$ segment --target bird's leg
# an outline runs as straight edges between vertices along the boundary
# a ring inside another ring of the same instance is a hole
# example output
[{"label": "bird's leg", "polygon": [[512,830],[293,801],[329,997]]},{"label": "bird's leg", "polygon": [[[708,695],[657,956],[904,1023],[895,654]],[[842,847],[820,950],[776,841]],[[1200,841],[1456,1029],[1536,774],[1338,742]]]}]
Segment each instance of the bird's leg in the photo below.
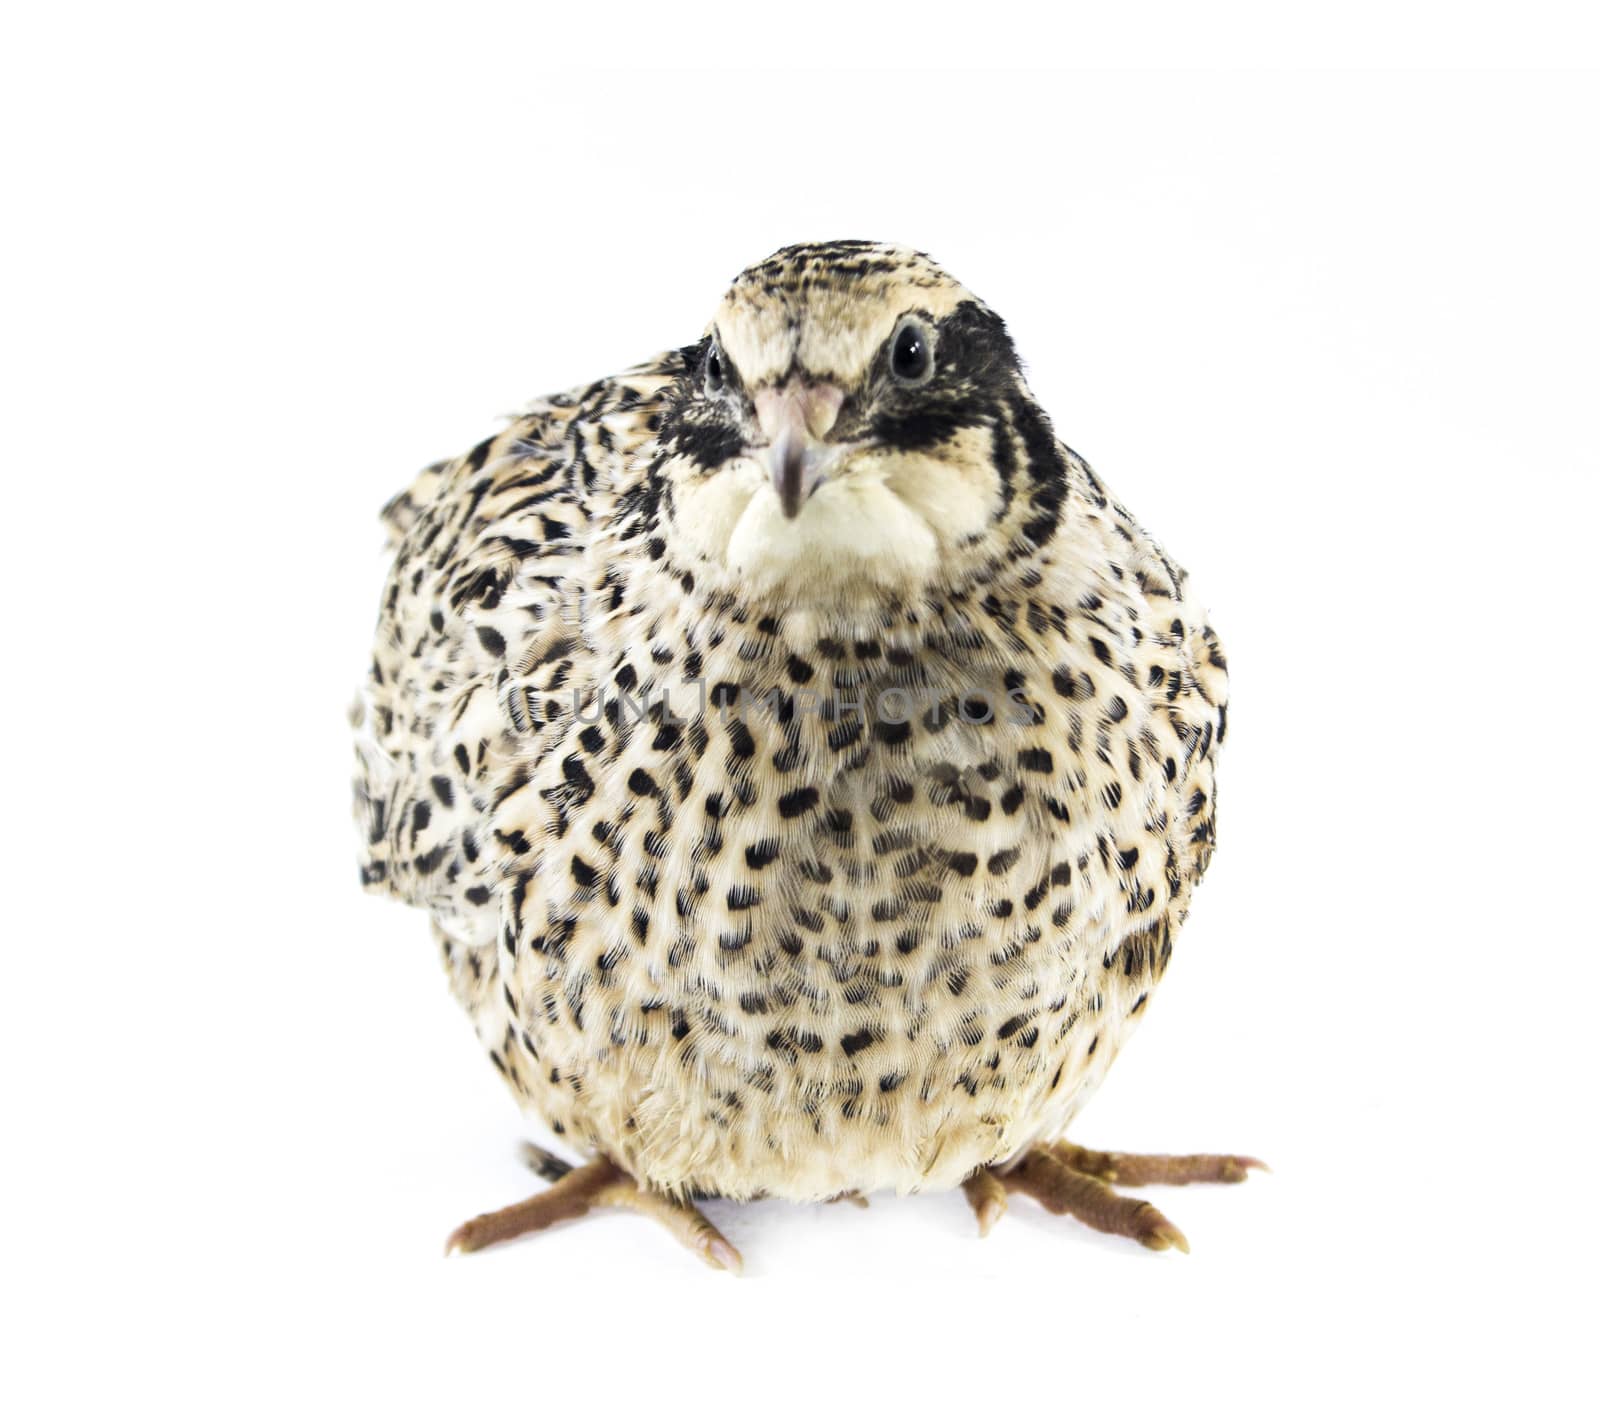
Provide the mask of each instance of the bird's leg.
[{"label": "bird's leg", "polygon": [[1229,1155],[1129,1155],[1090,1150],[1066,1141],[1034,1148],[1006,1172],[980,1168],[962,1185],[984,1235],[1005,1210],[1007,1188],[1030,1194],[1052,1212],[1069,1214],[1099,1230],[1132,1238],[1157,1251],[1173,1246],[1189,1251],[1184,1235],[1147,1201],[1119,1196],[1111,1186],[1178,1185],[1198,1183],[1237,1183],[1245,1180],[1250,1170],[1268,1167],[1253,1157]]},{"label": "bird's leg", "polygon": [[1127,1187],[1154,1185],[1182,1185],[1198,1183],[1238,1183],[1246,1180],[1249,1170],[1268,1168],[1261,1160],[1246,1156],[1207,1154],[1179,1155],[1133,1155],[1090,1150],[1064,1141],[1049,1147],[1054,1157],[1069,1167],[1103,1181]]},{"label": "bird's leg", "polygon": [[570,1170],[551,1187],[532,1197],[498,1210],[475,1217],[457,1228],[446,1242],[446,1253],[476,1251],[499,1242],[546,1228],[564,1220],[581,1216],[599,1201],[599,1193],[623,1179],[622,1172],[606,1160],[600,1159]]},{"label": "bird's leg", "polygon": [[980,1236],[986,1236],[993,1226],[1005,1213],[1008,1202],[1005,1184],[996,1174],[986,1167],[980,1167],[964,1181],[962,1188],[977,1218]]},{"label": "bird's leg", "polygon": [[643,1188],[621,1169],[604,1158],[574,1167],[552,1154],[529,1146],[526,1159],[535,1172],[553,1181],[551,1187],[519,1203],[473,1218],[456,1229],[447,1241],[446,1252],[470,1252],[580,1216],[593,1207],[607,1206],[628,1209],[655,1219],[712,1267],[737,1273],[743,1268],[740,1254],[692,1204]]},{"label": "bird's leg", "polygon": [[1185,1253],[1189,1250],[1185,1236],[1151,1204],[1143,1200],[1122,1197],[1103,1180],[1069,1165],[1049,1148],[1035,1147],[1002,1178],[1005,1186],[1031,1195],[1052,1213],[1068,1214],[1097,1230],[1131,1238],[1156,1251],[1175,1246]]}]

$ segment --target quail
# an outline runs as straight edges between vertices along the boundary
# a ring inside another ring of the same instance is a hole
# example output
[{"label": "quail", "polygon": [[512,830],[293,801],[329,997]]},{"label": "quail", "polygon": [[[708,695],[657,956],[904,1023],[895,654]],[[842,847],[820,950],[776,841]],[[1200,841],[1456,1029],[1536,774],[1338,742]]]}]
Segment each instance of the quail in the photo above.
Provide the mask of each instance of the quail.
[{"label": "quail", "polygon": [[702,338],[619,375],[539,401],[461,457],[433,465],[384,509],[393,549],[370,668],[355,707],[362,882],[426,911],[452,988],[513,1095],[583,1162],[534,1152],[549,1189],[457,1228],[449,1245],[468,1251],[610,1204],[654,1216],[712,1265],[737,1270],[741,1257],[696,1205],[707,1198],[813,1200],[963,1188],[987,1233],[1013,1192],[1155,1249],[1188,1244],[1168,1218],[1121,1187],[1243,1179],[1257,1161],[1232,1155],[1121,1155],[1088,1150],[1061,1138],[1145,1013],[1215,844],[1214,766],[1227,729],[1226,658],[1180,569],[1056,432],[1028,388],[1003,320],[923,254],[883,243],[840,241],[785,247],[733,281]]}]

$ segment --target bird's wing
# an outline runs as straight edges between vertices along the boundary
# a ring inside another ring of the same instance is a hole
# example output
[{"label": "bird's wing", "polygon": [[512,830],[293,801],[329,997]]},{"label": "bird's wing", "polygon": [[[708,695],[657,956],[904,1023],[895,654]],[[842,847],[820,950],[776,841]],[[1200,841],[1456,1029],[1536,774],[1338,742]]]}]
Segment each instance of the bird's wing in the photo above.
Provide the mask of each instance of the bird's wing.
[{"label": "bird's wing", "polygon": [[1130,1005],[1160,977],[1171,949],[1172,937],[1185,916],[1194,885],[1207,869],[1215,846],[1215,760],[1227,730],[1228,676],[1225,654],[1205,612],[1189,592],[1187,575],[1079,456],[1062,446],[1082,508],[1072,519],[1063,549],[1063,568],[1075,560],[1105,562],[1110,571],[1097,581],[1092,601],[1097,612],[1115,600],[1120,614],[1095,616],[1120,635],[1126,681],[1140,690],[1138,726],[1128,745],[1129,776],[1142,777],[1149,790],[1148,833],[1160,834],[1164,850],[1161,875],[1166,887],[1161,919],[1133,931],[1114,952],[1132,981],[1124,990]]},{"label": "bird's wing", "polygon": [[519,757],[537,752],[537,735],[547,720],[511,676],[558,694],[583,645],[576,615],[589,537],[640,468],[641,450],[652,438],[659,401],[682,364],[673,352],[631,372],[536,402],[506,428],[457,459],[430,466],[382,511],[395,551],[380,607],[372,665],[354,710],[357,729],[356,809],[363,842],[363,883],[428,910],[445,936],[475,947],[493,942],[497,925],[496,881],[500,859],[529,838],[488,833],[486,816],[500,790],[525,780]]}]

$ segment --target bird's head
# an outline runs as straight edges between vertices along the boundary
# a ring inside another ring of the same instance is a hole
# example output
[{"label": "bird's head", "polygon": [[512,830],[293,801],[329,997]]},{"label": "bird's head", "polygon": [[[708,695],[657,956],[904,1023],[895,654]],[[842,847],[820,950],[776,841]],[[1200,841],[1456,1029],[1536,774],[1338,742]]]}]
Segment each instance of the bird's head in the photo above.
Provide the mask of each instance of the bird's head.
[{"label": "bird's head", "polygon": [[750,595],[807,603],[917,595],[971,558],[1011,503],[1010,468],[1016,462],[1007,407],[1026,392],[1004,323],[927,257],[895,246],[848,241],[786,248],[742,273],[726,294],[704,339],[684,352],[684,368],[662,425],[658,479],[663,532],[674,557],[712,583]]}]

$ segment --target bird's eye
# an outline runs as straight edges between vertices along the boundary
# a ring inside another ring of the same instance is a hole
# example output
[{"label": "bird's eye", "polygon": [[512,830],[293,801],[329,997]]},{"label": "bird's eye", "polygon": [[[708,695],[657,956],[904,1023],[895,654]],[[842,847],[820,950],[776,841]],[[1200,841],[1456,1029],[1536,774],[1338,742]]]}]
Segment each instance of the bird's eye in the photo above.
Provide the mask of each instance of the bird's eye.
[{"label": "bird's eye", "polygon": [[917,321],[907,321],[901,325],[894,335],[890,355],[890,369],[897,380],[913,384],[925,381],[931,374],[933,359],[926,328]]},{"label": "bird's eye", "polygon": [[711,392],[719,392],[725,384],[725,372],[720,351],[714,344],[709,350],[706,358],[705,367],[706,385]]}]

